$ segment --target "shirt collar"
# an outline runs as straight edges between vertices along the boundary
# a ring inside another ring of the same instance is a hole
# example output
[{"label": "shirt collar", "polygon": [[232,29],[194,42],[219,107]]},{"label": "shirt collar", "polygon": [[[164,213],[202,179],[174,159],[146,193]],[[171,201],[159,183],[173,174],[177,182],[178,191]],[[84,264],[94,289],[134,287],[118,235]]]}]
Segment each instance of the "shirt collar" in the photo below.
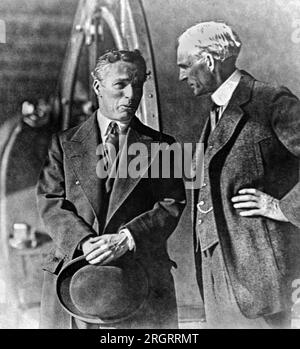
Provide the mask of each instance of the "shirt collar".
[{"label": "shirt collar", "polygon": [[99,108],[97,111],[97,118],[99,129],[100,129],[101,137],[102,140],[105,140],[107,133],[108,128],[111,122],[116,122],[119,128],[122,133],[126,133],[129,123],[123,123],[109,119],[102,114]]},{"label": "shirt collar", "polygon": [[229,102],[233,94],[239,83],[241,78],[241,74],[240,70],[236,69],[232,75],[211,95],[211,98],[214,103],[219,106],[226,106]]}]

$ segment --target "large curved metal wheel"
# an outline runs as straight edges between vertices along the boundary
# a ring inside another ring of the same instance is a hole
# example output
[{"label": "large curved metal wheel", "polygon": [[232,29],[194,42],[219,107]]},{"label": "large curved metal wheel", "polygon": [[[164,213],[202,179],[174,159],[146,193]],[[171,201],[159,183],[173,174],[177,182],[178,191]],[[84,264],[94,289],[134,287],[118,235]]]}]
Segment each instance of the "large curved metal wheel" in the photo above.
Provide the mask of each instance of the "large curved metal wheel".
[{"label": "large curved metal wheel", "polygon": [[144,12],[141,1],[137,0],[118,0],[114,1],[102,0],[82,0],[79,4],[75,18],[71,37],[67,51],[59,86],[60,99],[62,107],[61,112],[62,130],[83,121],[96,107],[96,103],[92,89],[91,72],[95,66],[97,57],[109,49],[127,49],[131,50],[138,49],[142,52],[147,64],[149,77],[144,87],[144,95],[138,113],[141,120],[152,128],[159,129],[159,110],[155,69],[151,41]]}]

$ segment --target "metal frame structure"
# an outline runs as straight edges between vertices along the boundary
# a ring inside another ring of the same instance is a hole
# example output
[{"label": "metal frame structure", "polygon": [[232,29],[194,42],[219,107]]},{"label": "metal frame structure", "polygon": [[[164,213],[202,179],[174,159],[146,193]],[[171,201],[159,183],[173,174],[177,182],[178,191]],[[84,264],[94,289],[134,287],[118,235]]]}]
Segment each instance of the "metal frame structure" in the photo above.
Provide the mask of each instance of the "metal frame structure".
[{"label": "metal frame structure", "polygon": [[[149,75],[144,87],[144,95],[138,113],[138,115],[143,122],[154,129],[160,130],[159,110],[159,106],[154,58],[152,50],[152,46],[143,6],[140,0],[119,0],[115,1],[103,0],[81,0],[79,4],[75,17],[70,41],[67,50],[58,88],[61,108],[62,129],[69,128],[71,117],[71,108],[77,65],[79,61],[80,53],[83,45],[88,46],[90,71],[94,68],[99,51],[99,36],[101,36],[103,20],[108,25],[115,42],[116,48],[121,50],[126,49],[132,50],[138,49],[142,52],[147,64]],[[89,84],[91,89],[92,83]]]}]

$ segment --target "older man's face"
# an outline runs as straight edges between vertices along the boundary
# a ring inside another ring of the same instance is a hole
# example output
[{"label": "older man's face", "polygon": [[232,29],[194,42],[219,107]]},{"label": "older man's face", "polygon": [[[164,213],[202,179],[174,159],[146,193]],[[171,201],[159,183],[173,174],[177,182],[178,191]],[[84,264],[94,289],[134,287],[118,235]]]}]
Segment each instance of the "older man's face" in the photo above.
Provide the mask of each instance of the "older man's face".
[{"label": "older man's face", "polygon": [[100,91],[99,107],[103,115],[112,120],[123,122],[128,122],[135,114],[143,94],[144,72],[138,64],[127,62],[119,61],[107,67],[107,70],[104,74],[104,78],[100,84],[99,93]]},{"label": "older man's face", "polygon": [[215,77],[213,73],[209,69],[205,60],[195,56],[191,54],[184,49],[179,45],[177,55],[177,64],[180,70],[179,77],[179,81],[187,81],[188,85],[192,88],[195,96],[198,96],[213,92],[215,88]]}]

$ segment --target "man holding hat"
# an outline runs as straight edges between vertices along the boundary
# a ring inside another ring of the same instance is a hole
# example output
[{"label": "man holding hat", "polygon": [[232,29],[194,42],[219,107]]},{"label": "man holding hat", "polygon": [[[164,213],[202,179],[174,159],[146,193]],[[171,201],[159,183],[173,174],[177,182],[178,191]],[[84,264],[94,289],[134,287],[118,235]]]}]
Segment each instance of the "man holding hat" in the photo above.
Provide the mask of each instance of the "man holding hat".
[{"label": "man holding hat", "polygon": [[[176,143],[173,138],[150,128],[141,123],[135,115],[143,93],[143,87],[146,77],[146,63],[138,50],[132,51],[110,51],[100,57],[92,74],[94,79],[93,87],[98,99],[99,109],[83,124],[55,135],[50,146],[48,156],[41,174],[37,189],[38,205],[41,217],[54,243],[54,248],[43,267],[45,274],[42,298],[40,328],[93,328],[106,327],[129,328],[176,328],[178,324],[174,284],[170,269],[174,263],[169,258],[166,247],[167,239],[176,227],[185,206],[185,194],[183,182],[174,175],[174,160],[170,162],[170,176],[158,176],[151,178],[151,170],[159,155],[157,145]],[[129,167],[134,158],[127,150],[132,145],[157,150],[146,163],[141,161],[138,176],[118,176],[114,175]]]}]

